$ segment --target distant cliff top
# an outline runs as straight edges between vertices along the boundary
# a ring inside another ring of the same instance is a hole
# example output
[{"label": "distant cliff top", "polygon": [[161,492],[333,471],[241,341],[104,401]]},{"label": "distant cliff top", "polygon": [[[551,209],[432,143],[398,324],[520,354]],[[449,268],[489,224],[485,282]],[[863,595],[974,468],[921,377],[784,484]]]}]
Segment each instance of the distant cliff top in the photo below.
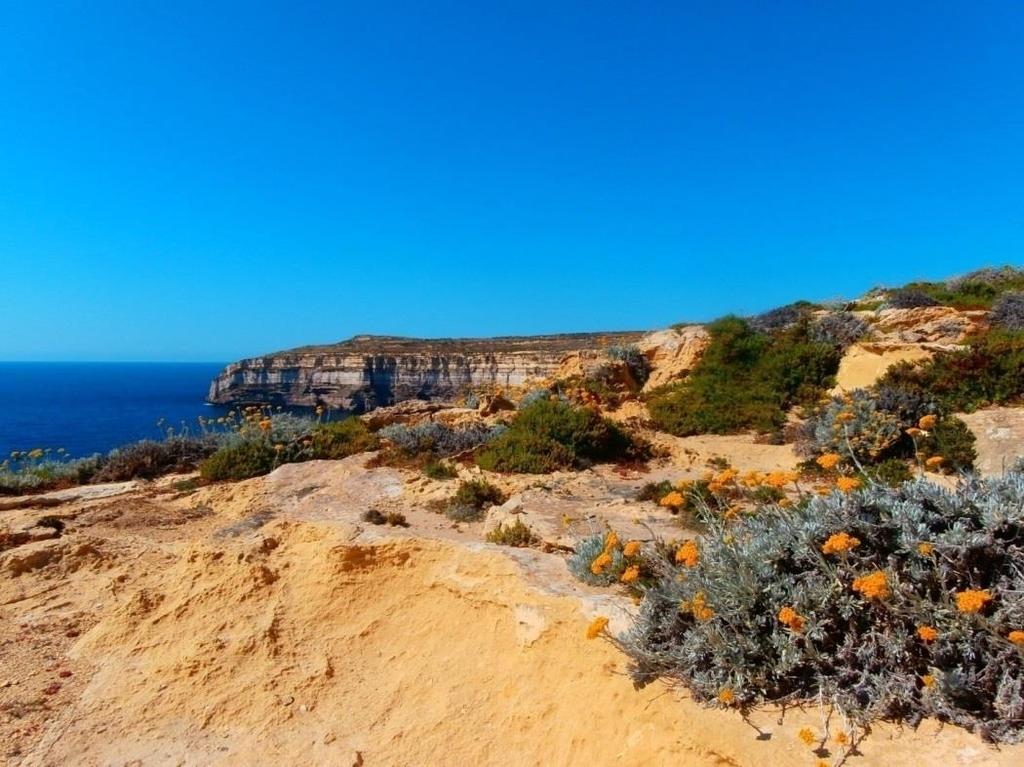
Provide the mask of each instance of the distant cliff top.
[{"label": "distant cliff top", "polygon": [[648,331],[615,331],[611,332],[579,333],[527,336],[511,336],[487,338],[440,338],[430,339],[374,335],[357,335],[347,340],[332,344],[306,346],[275,352],[264,357],[295,354],[305,355],[362,353],[395,355],[434,352],[445,354],[497,354],[517,352],[564,352],[605,347],[620,344],[634,344]]}]

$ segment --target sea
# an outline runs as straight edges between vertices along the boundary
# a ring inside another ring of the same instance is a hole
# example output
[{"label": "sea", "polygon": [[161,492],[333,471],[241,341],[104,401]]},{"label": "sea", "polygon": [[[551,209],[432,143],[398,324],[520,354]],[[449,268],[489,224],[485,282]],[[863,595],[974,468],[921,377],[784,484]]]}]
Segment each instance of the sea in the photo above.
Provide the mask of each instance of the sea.
[{"label": "sea", "polygon": [[0,362],[0,461],[14,451],[50,448],[55,453],[61,447],[70,458],[106,452],[116,447],[146,438],[160,439],[168,426],[196,432],[199,418],[221,416],[229,409],[204,403],[210,382],[225,365],[218,363],[72,363]]}]

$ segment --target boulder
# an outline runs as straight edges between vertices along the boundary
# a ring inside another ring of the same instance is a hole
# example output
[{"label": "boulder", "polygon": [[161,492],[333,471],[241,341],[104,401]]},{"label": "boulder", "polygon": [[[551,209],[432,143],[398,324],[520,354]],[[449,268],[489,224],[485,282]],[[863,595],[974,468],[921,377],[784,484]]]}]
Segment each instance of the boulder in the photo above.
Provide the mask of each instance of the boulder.
[{"label": "boulder", "polygon": [[651,367],[651,373],[642,390],[648,391],[682,379],[690,372],[699,360],[709,342],[709,334],[703,326],[697,325],[675,327],[650,333],[642,337],[637,345],[648,361]]}]

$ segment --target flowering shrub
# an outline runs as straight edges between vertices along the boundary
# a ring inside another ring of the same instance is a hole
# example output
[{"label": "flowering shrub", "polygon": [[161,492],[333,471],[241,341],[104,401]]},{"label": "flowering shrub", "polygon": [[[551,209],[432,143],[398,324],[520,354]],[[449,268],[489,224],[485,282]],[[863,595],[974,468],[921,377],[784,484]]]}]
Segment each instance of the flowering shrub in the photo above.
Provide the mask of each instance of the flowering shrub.
[{"label": "flowering shrub", "polygon": [[569,570],[579,581],[596,586],[608,586],[618,582],[627,566],[627,559],[617,535],[610,531],[604,534],[596,534],[583,539],[576,544],[574,552],[568,559]]},{"label": "flowering shrub", "polygon": [[217,441],[207,438],[200,439],[183,436],[173,436],[161,441],[145,440],[110,451],[89,480],[95,482],[118,482],[138,478],[150,479],[169,473],[190,471],[217,449]]},{"label": "flowering shrub", "polygon": [[823,698],[861,728],[880,718],[916,724],[927,715],[972,729],[995,741],[1016,741],[1024,738],[1024,652],[1014,637],[1023,641],[1024,607],[1024,474],[1013,472],[993,480],[963,479],[954,492],[920,479],[891,489],[871,484],[860,490],[813,498],[789,508],[766,507],[727,526],[715,514],[707,514],[710,533],[671,561],[657,561],[657,577],[646,586],[640,612],[631,630],[616,640],[631,657],[631,675],[638,686],[662,677],[686,685],[700,701],[746,709],[763,702]]},{"label": "flowering shrub", "polygon": [[846,456],[850,454],[862,463],[875,463],[887,455],[901,439],[903,432],[902,424],[897,417],[879,409],[877,399],[868,390],[858,389],[847,395],[835,397],[811,419],[807,429],[811,436],[810,444],[801,445],[801,449],[806,455],[829,454]]}]

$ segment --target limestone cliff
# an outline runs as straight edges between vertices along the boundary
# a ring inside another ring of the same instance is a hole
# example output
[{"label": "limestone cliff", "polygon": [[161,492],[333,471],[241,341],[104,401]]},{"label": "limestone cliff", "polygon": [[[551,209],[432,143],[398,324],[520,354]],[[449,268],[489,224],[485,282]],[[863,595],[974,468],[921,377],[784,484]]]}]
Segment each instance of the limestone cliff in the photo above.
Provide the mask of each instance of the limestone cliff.
[{"label": "limestone cliff", "polygon": [[207,400],[216,404],[259,403],[305,406],[322,404],[362,411],[411,399],[451,399],[476,388],[521,386],[550,376],[567,353],[617,344],[635,343],[643,334],[638,332],[622,332],[480,339],[418,339],[360,335],[340,344],[306,347],[248,359],[227,366],[212,382]]}]

